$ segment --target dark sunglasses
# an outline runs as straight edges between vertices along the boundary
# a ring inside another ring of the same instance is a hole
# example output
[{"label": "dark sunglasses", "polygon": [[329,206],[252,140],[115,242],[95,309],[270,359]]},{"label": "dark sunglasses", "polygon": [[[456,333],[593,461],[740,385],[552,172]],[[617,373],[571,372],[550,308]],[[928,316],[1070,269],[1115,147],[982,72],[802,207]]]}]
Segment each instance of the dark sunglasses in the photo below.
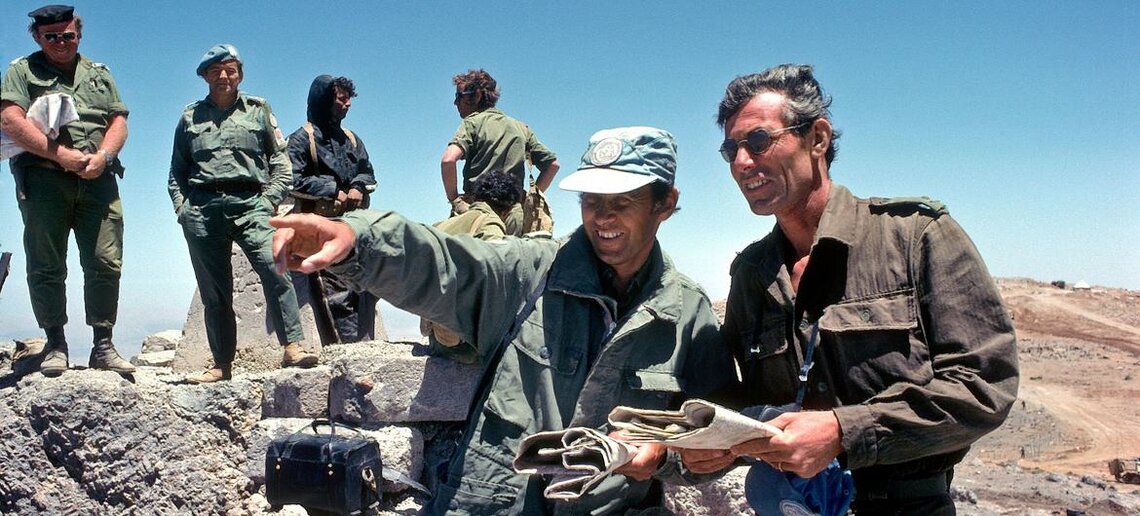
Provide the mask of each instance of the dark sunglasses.
[{"label": "dark sunglasses", "polygon": [[805,122],[800,124],[770,131],[763,129],[757,129],[749,133],[746,138],[741,140],[725,139],[719,149],[720,154],[725,161],[731,163],[735,159],[739,147],[744,146],[751,154],[761,154],[767,150],[776,140],[779,135],[785,132],[799,128],[809,124],[812,122]]},{"label": "dark sunglasses", "polygon": [[42,36],[48,43],[54,43],[61,39],[66,42],[70,42],[75,41],[78,37],[77,32],[67,31],[69,32],[47,32],[42,34]]},{"label": "dark sunglasses", "polygon": [[464,91],[457,91],[455,94],[455,100],[457,101],[463,97],[467,96],[472,95],[477,92],[475,91],[477,90],[468,90]]}]

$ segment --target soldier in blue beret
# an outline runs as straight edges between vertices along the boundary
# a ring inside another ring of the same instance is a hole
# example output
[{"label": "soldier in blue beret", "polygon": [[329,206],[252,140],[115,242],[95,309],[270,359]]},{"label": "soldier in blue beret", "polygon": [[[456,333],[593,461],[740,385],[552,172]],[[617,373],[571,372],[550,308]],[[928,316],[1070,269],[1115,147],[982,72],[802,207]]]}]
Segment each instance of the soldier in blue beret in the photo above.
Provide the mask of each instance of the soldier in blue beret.
[{"label": "soldier in blue beret", "polygon": [[[87,324],[93,327],[94,343],[88,366],[131,374],[136,368],[121,357],[112,344],[112,328],[116,322],[122,259],[123,215],[117,183],[124,170],[117,157],[126,140],[128,108],[122,101],[109,69],[77,53],[83,33],[81,17],[75,16],[71,6],[51,5],[31,11],[29,31],[41,50],[11,62],[0,89],[0,129],[25,150],[9,162],[16,179],[17,198],[23,218],[28,281],[33,313],[48,337],[40,371],[47,376],[61,375],[68,367],[68,347],[63,329],[67,321],[65,284],[67,240],[73,231],[84,275],[84,296]],[[74,106],[78,119],[61,126],[55,138],[47,136],[27,118],[30,108],[43,105]]]},{"label": "soldier in blue beret", "polygon": [[237,322],[233,307],[232,245],[237,242],[262,281],[269,323],[283,348],[282,367],[310,367],[317,364],[317,356],[304,350],[298,302],[290,277],[275,272],[271,248],[272,230],[267,221],[293,186],[292,168],[286,150],[286,142],[266,99],[248,95],[238,89],[243,77],[242,59],[233,44],[218,44],[209,49],[200,60],[196,72],[209,86],[207,97],[186,107],[176,127],[168,186],[175,211],[186,238],[204,310],[207,337],[213,358],[213,367],[185,379],[192,383],[209,383],[229,379],[237,345]]}]

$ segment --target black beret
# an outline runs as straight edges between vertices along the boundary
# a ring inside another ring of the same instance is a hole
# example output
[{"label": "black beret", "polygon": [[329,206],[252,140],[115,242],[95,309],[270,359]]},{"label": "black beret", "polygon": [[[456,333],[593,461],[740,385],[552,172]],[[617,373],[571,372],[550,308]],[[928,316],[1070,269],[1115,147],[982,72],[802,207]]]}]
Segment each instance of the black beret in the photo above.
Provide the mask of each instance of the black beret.
[{"label": "black beret", "polygon": [[38,26],[70,21],[74,18],[73,13],[75,7],[66,5],[47,5],[28,13],[28,16],[34,19],[34,24]]}]

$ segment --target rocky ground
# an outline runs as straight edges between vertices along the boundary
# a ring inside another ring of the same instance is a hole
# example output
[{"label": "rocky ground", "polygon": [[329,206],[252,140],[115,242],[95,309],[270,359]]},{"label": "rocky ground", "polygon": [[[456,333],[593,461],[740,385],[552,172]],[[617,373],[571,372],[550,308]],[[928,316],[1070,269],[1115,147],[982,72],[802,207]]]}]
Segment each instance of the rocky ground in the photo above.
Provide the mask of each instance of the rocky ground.
[{"label": "rocky ground", "polygon": [[1140,486],[1118,483],[1108,472],[1107,463],[1111,458],[1140,458],[1140,342],[1140,292],[1115,289],[1072,290],[1023,279],[999,280],[1004,300],[1013,315],[1018,332],[1021,373],[1019,399],[1005,425],[976,444],[968,460],[956,471],[955,483],[960,493],[958,508],[962,514],[1040,514],[1135,515],[1140,514]]},{"label": "rocky ground", "polygon": [[[407,344],[326,348],[321,367],[306,371],[272,371],[240,375],[230,382],[208,386],[183,385],[167,366],[172,349],[153,349],[141,363],[151,363],[132,378],[76,368],[55,379],[10,370],[15,343],[0,343],[0,511],[20,514],[304,514],[294,505],[273,513],[264,497],[263,451],[271,438],[289,433],[322,414],[331,397],[335,411],[365,426],[381,442],[386,463],[425,480],[447,451],[466,403],[420,385],[462,385],[473,380],[472,370],[424,358],[418,346]],[[1019,399],[1005,425],[980,441],[956,471],[954,492],[960,515],[1039,514],[1140,515],[1140,486],[1117,483],[1107,471],[1108,459],[1140,456],[1140,308],[1140,292],[1111,289],[1071,290],[1028,280],[1008,279],[999,282],[1018,329],[1022,376]],[[720,482],[695,489],[670,489],[670,507],[681,515],[724,515],[744,513],[740,470]],[[385,497],[385,514],[413,515],[424,501],[404,488],[389,485]]]}]

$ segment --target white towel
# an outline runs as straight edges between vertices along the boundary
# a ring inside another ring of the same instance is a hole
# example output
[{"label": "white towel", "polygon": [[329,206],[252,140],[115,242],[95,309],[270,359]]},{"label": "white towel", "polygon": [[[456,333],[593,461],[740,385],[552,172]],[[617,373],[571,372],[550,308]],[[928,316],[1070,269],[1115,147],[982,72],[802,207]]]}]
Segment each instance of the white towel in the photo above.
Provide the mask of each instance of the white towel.
[{"label": "white towel", "polygon": [[[61,128],[67,124],[79,119],[73,98],[69,95],[64,93],[51,93],[40,97],[35,100],[26,113],[26,118],[52,141],[59,136]],[[26,151],[14,141],[10,139],[8,135],[0,132],[0,160],[9,159]]]}]

